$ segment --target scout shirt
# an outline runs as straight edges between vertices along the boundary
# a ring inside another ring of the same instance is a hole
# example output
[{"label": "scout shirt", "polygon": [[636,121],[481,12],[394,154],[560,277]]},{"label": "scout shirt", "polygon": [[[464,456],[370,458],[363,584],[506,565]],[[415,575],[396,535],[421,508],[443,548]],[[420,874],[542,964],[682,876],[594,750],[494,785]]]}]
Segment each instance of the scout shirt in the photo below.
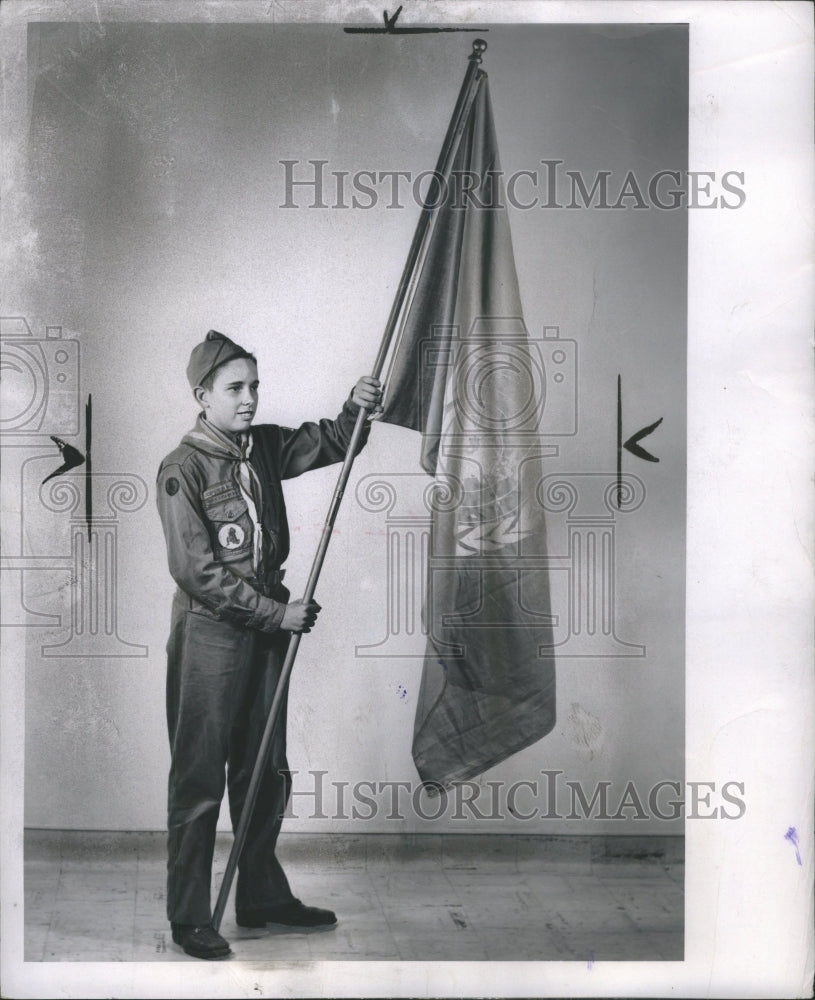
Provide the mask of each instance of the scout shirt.
[{"label": "scout shirt", "polygon": [[[193,602],[194,610],[249,628],[272,632],[280,627],[286,604],[267,595],[280,580],[280,568],[289,553],[289,533],[281,481],[344,459],[359,409],[349,398],[337,419],[303,423],[297,430],[270,424],[252,426],[242,442],[208,424],[201,413],[194,429],[183,438],[179,446],[161,462],[157,479],[157,504],[165,536],[170,572],[179,587]],[[366,442],[370,429],[366,422],[360,440],[360,447]]]}]

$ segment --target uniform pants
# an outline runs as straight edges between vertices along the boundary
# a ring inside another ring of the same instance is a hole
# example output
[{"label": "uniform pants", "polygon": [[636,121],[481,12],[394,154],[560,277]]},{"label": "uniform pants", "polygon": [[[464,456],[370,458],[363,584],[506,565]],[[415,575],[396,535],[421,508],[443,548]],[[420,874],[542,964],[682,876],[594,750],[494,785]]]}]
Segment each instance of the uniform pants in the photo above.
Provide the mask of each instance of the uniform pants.
[{"label": "uniform pants", "polygon": [[[171,752],[168,794],[168,864],[167,915],[171,922],[199,925],[211,922],[210,885],[217,821],[224,790],[228,787],[230,813],[233,830],[237,827],[261,738],[288,644],[289,632],[263,633],[219,621],[193,610],[187,596],[178,593],[173,603],[171,634],[168,642],[167,713]],[[274,852],[292,782],[286,758],[286,704],[284,699],[238,869],[235,901],[237,909],[273,906],[291,901],[293,894]]]}]

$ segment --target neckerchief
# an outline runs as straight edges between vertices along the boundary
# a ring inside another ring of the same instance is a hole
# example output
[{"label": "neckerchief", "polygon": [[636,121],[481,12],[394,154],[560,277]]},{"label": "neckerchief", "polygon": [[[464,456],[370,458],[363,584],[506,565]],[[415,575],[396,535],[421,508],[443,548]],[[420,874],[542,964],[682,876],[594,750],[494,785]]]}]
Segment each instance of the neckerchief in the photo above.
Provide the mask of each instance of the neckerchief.
[{"label": "neckerchief", "polygon": [[206,451],[220,457],[234,460],[237,464],[235,480],[246,503],[253,526],[253,569],[258,573],[262,555],[262,530],[260,516],[262,494],[260,481],[249,460],[252,453],[254,443],[250,432],[243,432],[237,440],[205,420],[201,414],[198,419],[195,429],[185,436],[191,442],[204,445]]}]

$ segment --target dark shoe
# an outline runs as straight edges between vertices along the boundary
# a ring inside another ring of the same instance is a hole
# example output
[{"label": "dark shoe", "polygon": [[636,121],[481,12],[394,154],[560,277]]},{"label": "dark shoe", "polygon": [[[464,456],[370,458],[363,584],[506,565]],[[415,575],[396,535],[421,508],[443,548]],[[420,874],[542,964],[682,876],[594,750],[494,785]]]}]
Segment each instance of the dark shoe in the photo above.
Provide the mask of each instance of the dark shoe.
[{"label": "dark shoe", "polygon": [[200,926],[172,923],[172,937],[174,942],[182,947],[185,953],[197,958],[212,960],[225,958],[232,953],[228,942],[216,931],[209,925]]},{"label": "dark shoe", "polygon": [[337,923],[336,914],[330,910],[305,905],[297,898],[288,903],[272,907],[236,909],[236,923],[242,927],[255,928],[264,927],[268,922],[287,926],[311,928],[322,927],[331,927]]}]

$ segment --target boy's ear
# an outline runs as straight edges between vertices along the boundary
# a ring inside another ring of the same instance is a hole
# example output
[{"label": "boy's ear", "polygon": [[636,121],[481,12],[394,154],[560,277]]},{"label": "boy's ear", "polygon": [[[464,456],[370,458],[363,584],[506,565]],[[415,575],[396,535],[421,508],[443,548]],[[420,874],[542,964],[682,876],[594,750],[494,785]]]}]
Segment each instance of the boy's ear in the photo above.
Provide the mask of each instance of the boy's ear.
[{"label": "boy's ear", "polygon": [[193,389],[193,393],[197,403],[202,409],[206,407],[206,399],[207,393],[206,389],[200,386],[198,386]]}]

